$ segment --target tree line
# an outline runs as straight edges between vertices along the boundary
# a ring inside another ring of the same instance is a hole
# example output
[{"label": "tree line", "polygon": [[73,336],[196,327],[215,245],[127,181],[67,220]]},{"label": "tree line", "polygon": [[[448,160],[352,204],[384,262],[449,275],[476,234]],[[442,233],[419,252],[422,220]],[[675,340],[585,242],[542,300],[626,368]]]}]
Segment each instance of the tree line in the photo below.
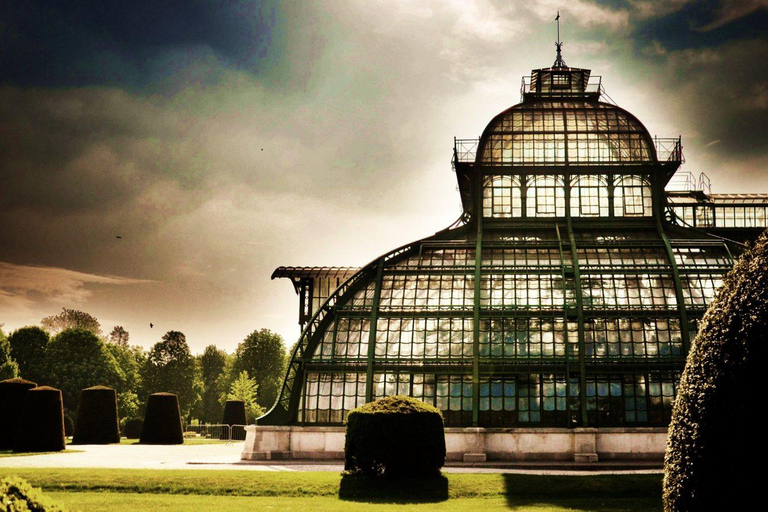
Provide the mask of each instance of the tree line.
[{"label": "tree line", "polygon": [[211,343],[200,355],[192,355],[183,332],[169,331],[148,350],[129,344],[130,334],[121,326],[116,326],[105,336],[98,320],[86,312],[65,308],[59,314],[43,318],[39,326],[24,326],[6,335],[0,328],[0,380],[17,377],[61,389],[66,414],[75,419],[81,390],[94,385],[104,385],[116,389],[118,397],[118,411],[122,424],[129,419],[143,417],[147,397],[154,392],[170,392],[178,395],[182,415],[187,422],[216,423],[221,422],[224,401],[233,399],[244,400],[249,423],[264,412],[275,402],[286,366],[286,351],[282,337],[266,329],[255,330],[240,343],[231,355]]}]

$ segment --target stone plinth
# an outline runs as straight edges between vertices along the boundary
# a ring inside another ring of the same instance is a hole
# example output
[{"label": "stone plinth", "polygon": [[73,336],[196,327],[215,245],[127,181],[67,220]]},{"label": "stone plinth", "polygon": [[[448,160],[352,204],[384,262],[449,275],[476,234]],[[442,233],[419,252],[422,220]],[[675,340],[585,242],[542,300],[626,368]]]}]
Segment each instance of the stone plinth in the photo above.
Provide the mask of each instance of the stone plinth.
[{"label": "stone plinth", "polygon": [[[608,429],[582,428],[569,429],[563,428],[445,428],[447,462],[481,463],[488,461],[561,461],[587,463],[601,461],[662,461],[666,444],[667,430],[663,428],[612,428]],[[278,460],[282,459],[333,460],[343,460],[346,427],[282,427],[249,425],[245,427],[246,435],[245,447],[241,457],[244,460]]]}]

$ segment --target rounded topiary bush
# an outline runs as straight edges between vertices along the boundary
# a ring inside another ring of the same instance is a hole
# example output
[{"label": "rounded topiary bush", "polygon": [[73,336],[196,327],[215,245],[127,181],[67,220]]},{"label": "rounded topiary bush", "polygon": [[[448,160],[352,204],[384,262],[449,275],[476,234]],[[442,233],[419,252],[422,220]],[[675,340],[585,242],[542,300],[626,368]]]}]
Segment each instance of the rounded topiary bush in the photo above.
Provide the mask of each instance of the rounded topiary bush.
[{"label": "rounded topiary bush", "polygon": [[140,439],[140,444],[183,444],[183,433],[178,399],[177,395],[170,393],[156,393],[149,396]]},{"label": "rounded topiary bush", "polygon": [[143,424],[143,420],[139,418],[134,418],[126,420],[123,431],[124,436],[128,439],[139,439],[141,435]]},{"label": "rounded topiary bush", "polygon": [[19,378],[14,378],[0,381],[0,450],[5,450],[12,449],[17,431],[19,421],[23,410],[24,400],[28,390],[36,387],[36,383]]},{"label": "rounded topiary bush", "polygon": [[[245,406],[244,400],[227,400],[225,404],[222,423],[231,427],[234,425],[247,425]],[[231,435],[232,439],[244,439],[244,427],[236,427],[232,430]],[[227,433],[222,433],[222,438],[227,437]]]},{"label": "rounded topiary bush", "polygon": [[434,407],[411,397],[403,396],[390,396],[367,404],[351,411],[348,416],[345,449],[345,470],[356,471],[371,475],[383,475],[389,477],[428,477],[437,475],[445,460],[446,450],[442,413]]},{"label": "rounded topiary bush", "polygon": [[760,412],[762,404],[768,328],[768,234],[764,233],[752,248],[745,252],[727,277],[704,317],[691,349],[679,386],[668,437],[664,476],[664,506],[666,511],[750,510],[762,500],[763,474],[757,468],[762,466],[766,452],[763,436],[764,428]]},{"label": "rounded topiary bush", "polygon": [[64,426],[65,436],[70,438],[73,434],[75,429],[74,428],[74,421],[73,421],[71,416],[70,415],[65,413],[64,416]]},{"label": "rounded topiary bush", "polygon": [[13,448],[14,452],[30,452],[61,451],[66,449],[65,439],[63,406],[61,390],[46,386],[41,386],[29,390],[26,395],[22,414],[19,423]]},{"label": "rounded topiary bush", "polygon": [[72,444],[102,444],[119,443],[120,439],[117,409],[117,395],[114,389],[103,386],[96,386],[82,390],[78,410],[77,420]]}]

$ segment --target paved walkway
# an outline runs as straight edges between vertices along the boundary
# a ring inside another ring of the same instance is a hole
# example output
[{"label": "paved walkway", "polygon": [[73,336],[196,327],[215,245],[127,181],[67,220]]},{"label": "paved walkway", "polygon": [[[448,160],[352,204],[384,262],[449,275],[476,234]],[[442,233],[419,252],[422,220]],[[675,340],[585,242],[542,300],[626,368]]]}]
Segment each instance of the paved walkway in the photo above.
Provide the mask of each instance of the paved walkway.
[{"label": "paved walkway", "polygon": [[[318,462],[302,461],[283,461],[279,462],[265,461],[240,461],[240,455],[243,450],[243,442],[229,444],[173,445],[86,445],[70,446],[64,453],[0,457],[0,470],[7,468],[117,468],[140,469],[203,469],[269,471],[327,471],[340,473],[344,469],[341,461]],[[547,465],[538,464],[529,468],[519,464],[511,468],[509,464],[495,463],[481,464],[451,464],[443,469],[448,473],[517,473],[562,475],[635,473],[660,473],[658,468],[636,469],[626,469],[619,465],[604,464],[585,470],[583,466],[555,464]]]}]

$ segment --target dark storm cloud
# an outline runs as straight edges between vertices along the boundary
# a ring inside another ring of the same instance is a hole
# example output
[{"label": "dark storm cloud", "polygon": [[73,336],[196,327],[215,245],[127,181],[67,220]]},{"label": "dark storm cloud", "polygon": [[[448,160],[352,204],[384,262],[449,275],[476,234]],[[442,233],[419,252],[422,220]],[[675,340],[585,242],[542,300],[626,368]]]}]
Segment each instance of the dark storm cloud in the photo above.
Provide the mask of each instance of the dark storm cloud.
[{"label": "dark storm cloud", "polygon": [[[279,16],[277,1],[199,0],[181,2],[162,0],[121,1],[111,0],[52,2],[41,0],[11,0],[0,7],[0,67],[3,71],[2,82],[23,85],[51,86],[118,85],[125,87],[144,88],[157,85],[207,56],[233,66],[253,72],[263,72],[279,58],[280,46],[275,27]],[[191,78],[201,82],[218,79],[211,68],[197,68]]]}]

